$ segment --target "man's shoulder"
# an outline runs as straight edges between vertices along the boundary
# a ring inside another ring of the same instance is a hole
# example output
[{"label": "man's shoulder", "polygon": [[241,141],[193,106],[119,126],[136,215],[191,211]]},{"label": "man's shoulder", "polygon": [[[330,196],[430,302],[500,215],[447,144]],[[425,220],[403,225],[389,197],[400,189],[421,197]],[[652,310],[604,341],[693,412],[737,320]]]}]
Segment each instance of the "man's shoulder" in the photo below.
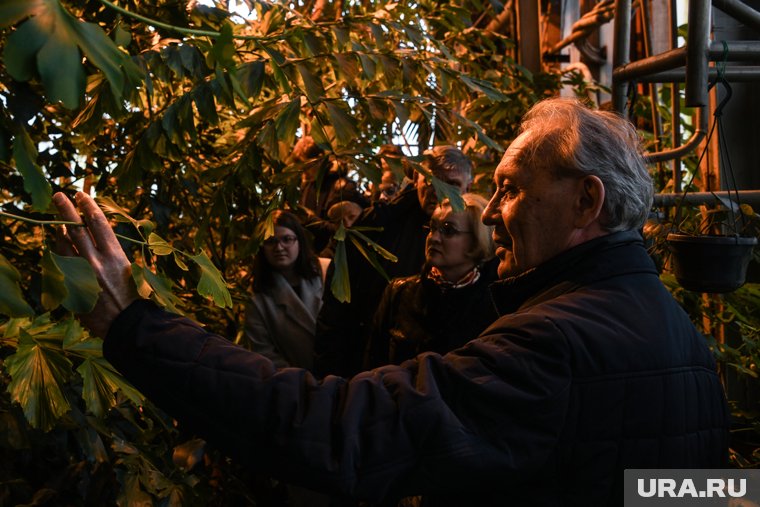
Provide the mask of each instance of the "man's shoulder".
[{"label": "man's shoulder", "polygon": [[388,201],[378,201],[373,206],[366,208],[357,221],[355,225],[366,226],[385,226],[396,222],[399,217],[407,218],[416,214],[422,213],[419,203],[415,188],[411,187],[401,192],[392,199]]}]

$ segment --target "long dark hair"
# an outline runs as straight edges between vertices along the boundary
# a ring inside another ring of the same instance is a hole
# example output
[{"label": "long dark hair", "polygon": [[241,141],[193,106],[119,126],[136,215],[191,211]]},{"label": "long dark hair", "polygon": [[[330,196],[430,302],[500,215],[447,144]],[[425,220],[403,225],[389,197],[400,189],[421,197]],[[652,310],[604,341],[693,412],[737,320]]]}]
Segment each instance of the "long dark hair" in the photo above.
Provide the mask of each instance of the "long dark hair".
[{"label": "long dark hair", "polygon": [[[302,225],[296,216],[289,211],[277,210],[272,213],[272,221],[274,226],[285,227],[293,231],[297,238],[299,249],[299,253],[294,264],[294,272],[303,279],[310,279],[321,275],[321,269],[318,258],[314,251]],[[253,291],[264,291],[274,286],[274,269],[268,261],[261,247],[253,259]]]}]

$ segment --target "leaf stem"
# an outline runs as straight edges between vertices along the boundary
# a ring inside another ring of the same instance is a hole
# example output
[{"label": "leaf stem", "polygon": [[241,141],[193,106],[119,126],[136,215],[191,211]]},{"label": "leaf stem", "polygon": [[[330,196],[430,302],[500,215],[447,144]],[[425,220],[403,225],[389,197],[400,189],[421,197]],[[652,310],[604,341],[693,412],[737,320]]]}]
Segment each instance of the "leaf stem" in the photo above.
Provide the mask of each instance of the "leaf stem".
[{"label": "leaf stem", "polygon": [[59,220],[40,220],[21,216],[6,212],[0,210],[0,217],[5,217],[13,220],[17,220],[39,225],[67,225],[80,227],[85,225],[84,224],[75,222]]}]

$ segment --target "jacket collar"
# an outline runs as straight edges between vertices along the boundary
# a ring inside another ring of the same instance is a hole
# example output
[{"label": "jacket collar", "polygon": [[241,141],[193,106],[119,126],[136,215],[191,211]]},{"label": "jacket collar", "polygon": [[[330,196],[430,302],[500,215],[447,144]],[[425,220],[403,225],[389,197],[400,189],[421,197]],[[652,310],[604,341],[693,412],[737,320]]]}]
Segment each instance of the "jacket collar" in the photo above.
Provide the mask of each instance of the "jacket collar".
[{"label": "jacket collar", "polygon": [[498,311],[502,315],[540,303],[584,285],[603,279],[630,273],[643,272],[657,275],[656,267],[644,248],[642,237],[637,230],[612,233],[576,246],[540,265],[519,275],[496,282],[491,285],[491,294]]},{"label": "jacket collar", "polygon": [[275,272],[273,277],[274,283],[270,290],[273,301],[279,306],[285,307],[285,315],[301,325],[305,328],[313,331],[318,313],[321,306],[321,279],[319,276],[309,279],[303,279],[301,282],[301,291],[303,299],[296,293],[284,277],[279,273]]}]

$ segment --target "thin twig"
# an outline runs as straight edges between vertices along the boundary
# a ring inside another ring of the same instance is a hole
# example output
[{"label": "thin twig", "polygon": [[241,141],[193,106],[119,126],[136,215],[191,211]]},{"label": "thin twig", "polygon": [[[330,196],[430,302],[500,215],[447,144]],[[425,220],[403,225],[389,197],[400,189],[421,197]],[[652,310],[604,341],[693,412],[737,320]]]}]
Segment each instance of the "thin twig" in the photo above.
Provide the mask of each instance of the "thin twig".
[{"label": "thin twig", "polygon": [[39,225],[68,225],[80,227],[84,226],[86,224],[74,222],[59,220],[40,220],[21,216],[6,212],[0,210],[0,216],[15,220],[17,220]]}]

